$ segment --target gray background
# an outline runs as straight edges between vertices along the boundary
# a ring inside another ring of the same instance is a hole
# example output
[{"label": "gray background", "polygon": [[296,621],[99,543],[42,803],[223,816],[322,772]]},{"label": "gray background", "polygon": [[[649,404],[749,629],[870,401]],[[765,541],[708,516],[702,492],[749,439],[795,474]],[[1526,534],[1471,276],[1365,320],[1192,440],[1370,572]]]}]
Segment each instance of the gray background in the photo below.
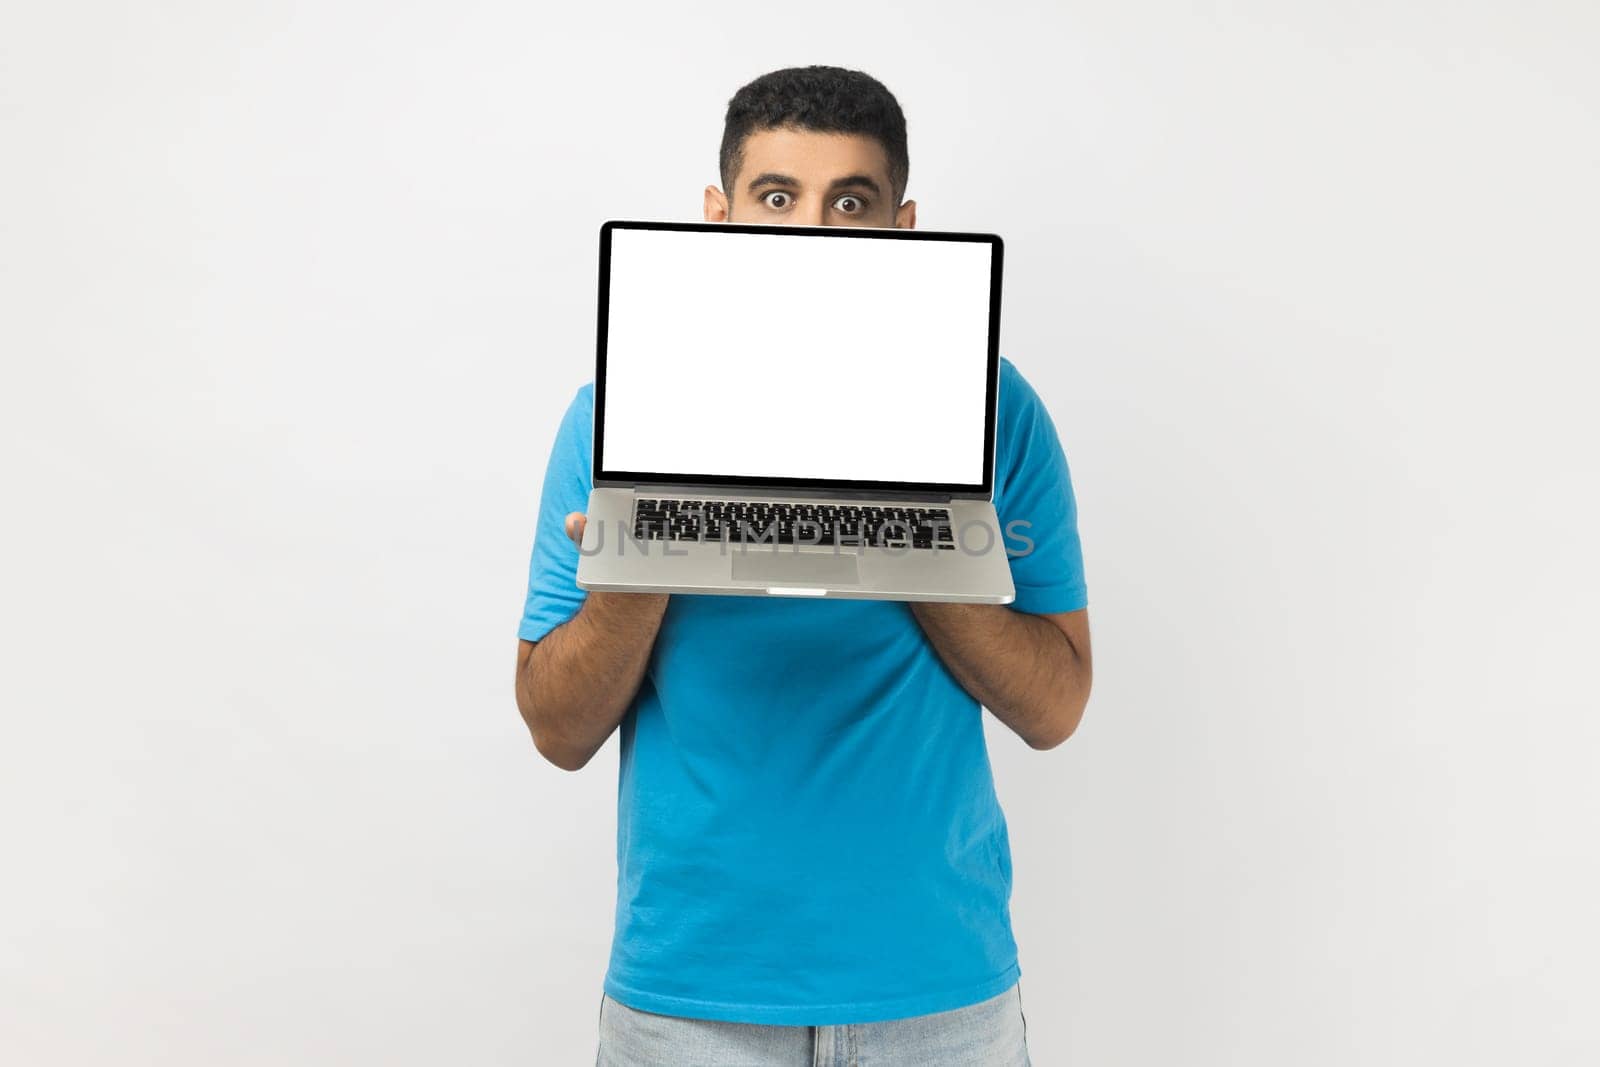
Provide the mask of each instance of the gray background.
[{"label": "gray background", "polygon": [[0,1059],[27,1064],[588,1063],[614,900],[615,742],[575,776],[539,760],[512,703],[513,651],[542,470],[559,415],[591,370],[594,231],[607,216],[698,219],[729,95],[764,70],[816,61],[862,68],[885,80],[906,108],[920,226],[995,230],[1009,239],[1003,350],[1035,384],[1058,422],[1078,489],[1095,639],[1097,685],[1082,729],[1066,746],[1041,755],[990,720],[994,767],[1015,844],[1015,919],[1037,1064],[1580,1064],[1597,1060],[1597,751],[1594,374],[1600,136],[1591,3],[1244,3],[1215,8],[1175,1],[990,9],[964,4],[559,8],[505,4],[6,4],[0,26],[0,434],[4,434],[4,737],[0,744]]}]

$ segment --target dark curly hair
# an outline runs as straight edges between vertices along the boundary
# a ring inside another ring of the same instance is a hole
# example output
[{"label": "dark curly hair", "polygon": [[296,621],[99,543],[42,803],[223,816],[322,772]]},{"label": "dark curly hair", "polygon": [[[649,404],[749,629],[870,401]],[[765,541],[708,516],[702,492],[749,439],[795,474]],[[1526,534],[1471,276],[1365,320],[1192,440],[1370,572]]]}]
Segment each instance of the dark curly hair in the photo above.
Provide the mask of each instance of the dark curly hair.
[{"label": "dark curly hair", "polygon": [[728,103],[719,162],[724,191],[730,191],[743,166],[743,145],[750,134],[769,128],[792,127],[816,131],[867,135],[881,142],[888,158],[894,205],[902,203],[909,172],[905,118],[895,97],[882,83],[863,72],[828,66],[815,65],[778,70],[760,76],[738,90]]}]

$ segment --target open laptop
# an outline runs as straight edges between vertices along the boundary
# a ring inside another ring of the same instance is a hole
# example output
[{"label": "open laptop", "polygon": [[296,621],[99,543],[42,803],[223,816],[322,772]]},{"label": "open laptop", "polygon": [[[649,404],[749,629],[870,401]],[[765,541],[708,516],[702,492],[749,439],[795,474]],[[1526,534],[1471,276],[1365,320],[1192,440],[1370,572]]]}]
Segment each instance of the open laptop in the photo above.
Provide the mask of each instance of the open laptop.
[{"label": "open laptop", "polygon": [[592,482],[576,584],[588,590],[993,603],[1014,600],[1005,536],[992,503],[1003,241],[994,234],[887,229],[611,220],[601,226]]}]

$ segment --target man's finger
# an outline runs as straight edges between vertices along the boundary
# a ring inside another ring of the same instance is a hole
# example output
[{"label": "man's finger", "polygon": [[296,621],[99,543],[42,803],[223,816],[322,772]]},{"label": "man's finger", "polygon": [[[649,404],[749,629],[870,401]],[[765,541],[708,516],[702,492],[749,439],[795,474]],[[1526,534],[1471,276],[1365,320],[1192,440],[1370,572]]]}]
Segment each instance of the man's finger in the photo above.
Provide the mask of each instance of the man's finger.
[{"label": "man's finger", "polygon": [[581,545],[586,523],[586,516],[580,512],[572,512],[565,517],[565,530],[570,539],[576,544]]}]

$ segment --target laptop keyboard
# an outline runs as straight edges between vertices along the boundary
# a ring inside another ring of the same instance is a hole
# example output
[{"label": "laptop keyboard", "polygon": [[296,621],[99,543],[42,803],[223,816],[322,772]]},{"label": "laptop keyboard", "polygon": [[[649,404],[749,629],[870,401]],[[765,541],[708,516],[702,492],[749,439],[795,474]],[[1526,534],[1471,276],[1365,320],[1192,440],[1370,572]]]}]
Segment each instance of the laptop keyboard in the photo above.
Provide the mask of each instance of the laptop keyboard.
[{"label": "laptop keyboard", "polygon": [[636,499],[633,514],[633,537],[646,540],[695,541],[796,544],[850,547],[864,545],[934,550],[955,548],[948,509],[935,507],[863,506],[809,502],[726,501],[704,499]]}]

